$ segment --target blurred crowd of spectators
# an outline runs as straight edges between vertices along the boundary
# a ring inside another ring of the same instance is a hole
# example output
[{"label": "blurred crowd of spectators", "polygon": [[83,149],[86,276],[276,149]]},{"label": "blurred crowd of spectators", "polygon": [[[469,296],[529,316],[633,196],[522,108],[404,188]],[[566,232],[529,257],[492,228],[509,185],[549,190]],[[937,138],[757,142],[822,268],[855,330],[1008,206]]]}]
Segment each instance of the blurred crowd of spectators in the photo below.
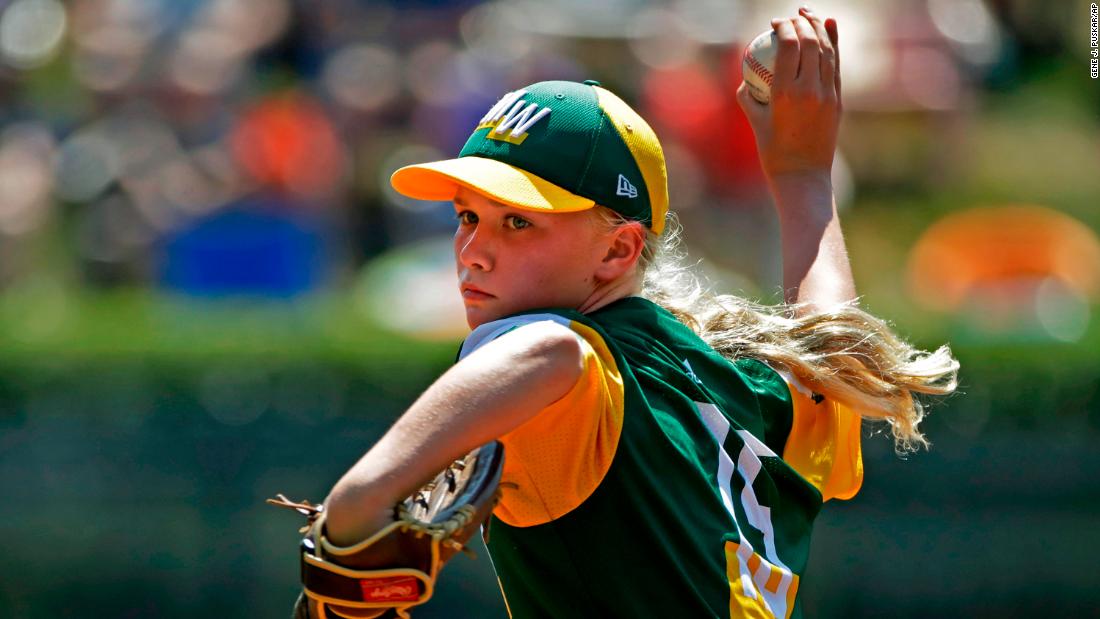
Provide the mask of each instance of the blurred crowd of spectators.
[{"label": "blurred crowd of spectators", "polygon": [[[449,232],[454,222],[448,208],[406,201],[389,189],[388,175],[402,164],[456,155],[477,120],[499,95],[532,80],[596,78],[639,108],[661,135],[669,163],[673,206],[688,219],[751,217],[768,206],[751,133],[735,102],[743,45],[776,15],[793,14],[798,4],[782,7],[753,0],[656,3],[637,0],[533,2],[299,0],[2,0],[0,9],[0,288],[42,268],[56,269],[86,286],[156,286],[199,296],[241,293],[285,297],[343,283],[369,259],[401,243]],[[980,0],[937,0],[879,3],[866,0],[818,5],[840,21],[847,110],[851,116],[936,118],[929,127],[964,114],[973,89],[1003,63],[1010,43],[994,14]],[[869,181],[942,175],[946,153],[913,162],[911,144],[887,153],[871,139],[841,149],[835,182],[842,202],[851,197],[852,170]],[[730,240],[715,232],[715,253]]]}]

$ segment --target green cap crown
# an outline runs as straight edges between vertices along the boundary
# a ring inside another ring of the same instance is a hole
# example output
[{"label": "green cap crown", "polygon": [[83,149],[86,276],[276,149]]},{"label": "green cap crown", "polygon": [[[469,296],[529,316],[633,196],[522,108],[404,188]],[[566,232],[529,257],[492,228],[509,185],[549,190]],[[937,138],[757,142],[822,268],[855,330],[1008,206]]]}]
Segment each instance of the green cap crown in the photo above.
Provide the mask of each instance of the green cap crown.
[{"label": "green cap crown", "polygon": [[546,81],[504,95],[485,115],[459,154],[459,158],[472,156],[490,159],[527,171],[567,191],[609,208],[628,218],[643,222],[656,232],[660,232],[668,208],[667,185],[663,154],[653,130],[620,99],[594,82]]}]

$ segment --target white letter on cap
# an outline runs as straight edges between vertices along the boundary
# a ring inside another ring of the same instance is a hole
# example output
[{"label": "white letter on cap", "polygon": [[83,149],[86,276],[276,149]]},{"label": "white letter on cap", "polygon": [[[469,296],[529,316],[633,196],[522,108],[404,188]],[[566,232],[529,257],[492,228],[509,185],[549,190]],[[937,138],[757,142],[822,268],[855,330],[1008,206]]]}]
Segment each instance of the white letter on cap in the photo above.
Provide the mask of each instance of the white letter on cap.
[{"label": "white letter on cap", "polygon": [[506,94],[495,104],[491,108],[479,122],[479,124],[496,121],[520,98],[527,92],[524,90],[518,90]]},{"label": "white letter on cap", "polygon": [[494,131],[499,134],[503,133],[510,127],[515,125],[510,137],[517,138],[525,134],[530,127],[550,113],[550,108],[544,108],[535,113],[533,112],[539,107],[533,102],[520,112],[516,113],[516,109],[523,103],[519,102],[513,109],[509,116],[498,125]]}]

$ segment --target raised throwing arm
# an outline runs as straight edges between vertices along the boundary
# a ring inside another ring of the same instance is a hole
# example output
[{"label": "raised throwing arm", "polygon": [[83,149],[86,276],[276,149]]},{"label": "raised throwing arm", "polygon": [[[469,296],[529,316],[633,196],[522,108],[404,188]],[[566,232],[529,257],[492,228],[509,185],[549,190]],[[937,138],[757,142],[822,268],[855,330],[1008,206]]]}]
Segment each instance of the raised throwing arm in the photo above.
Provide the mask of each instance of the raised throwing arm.
[{"label": "raised throwing arm", "polygon": [[856,293],[832,190],[831,171],[841,112],[841,91],[836,21],[824,20],[803,8],[798,18],[772,20],[779,44],[770,104],[757,103],[743,83],[738,92],[739,101],[753,128],[763,168],[775,201],[781,227],[784,301],[805,304],[802,311],[823,309],[855,299]]}]

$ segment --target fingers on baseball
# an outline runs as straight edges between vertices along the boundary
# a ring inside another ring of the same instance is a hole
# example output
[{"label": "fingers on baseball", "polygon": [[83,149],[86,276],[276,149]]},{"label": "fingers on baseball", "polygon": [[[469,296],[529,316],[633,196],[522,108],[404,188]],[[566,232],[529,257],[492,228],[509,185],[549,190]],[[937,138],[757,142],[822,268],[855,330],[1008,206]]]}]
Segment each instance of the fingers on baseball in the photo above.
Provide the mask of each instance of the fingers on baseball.
[{"label": "fingers on baseball", "polygon": [[791,20],[797,34],[800,54],[798,73],[795,82],[799,90],[812,92],[820,90],[820,70],[821,46],[813,27],[806,18],[798,17]]},{"label": "fingers on baseball", "polygon": [[775,74],[771,88],[773,94],[787,92],[793,84],[798,73],[799,57],[799,39],[791,20],[785,19],[776,19],[771,22],[777,36],[777,48],[775,63]]},{"label": "fingers on baseball", "polygon": [[818,16],[807,9],[802,9],[801,14],[809,23],[813,29],[819,46],[819,69],[821,89],[826,99],[834,98],[836,94],[835,86],[836,66],[836,48],[823,20]]},{"label": "fingers on baseball", "polygon": [[767,105],[756,100],[751,94],[748,83],[743,81],[736,92],[736,97],[739,105],[745,114],[751,118],[761,113]]},{"label": "fingers on baseball", "polygon": [[839,52],[839,39],[837,23],[835,19],[830,18],[825,21],[825,27],[834,52],[834,83],[837,96],[839,101],[841,91],[840,57]]}]

